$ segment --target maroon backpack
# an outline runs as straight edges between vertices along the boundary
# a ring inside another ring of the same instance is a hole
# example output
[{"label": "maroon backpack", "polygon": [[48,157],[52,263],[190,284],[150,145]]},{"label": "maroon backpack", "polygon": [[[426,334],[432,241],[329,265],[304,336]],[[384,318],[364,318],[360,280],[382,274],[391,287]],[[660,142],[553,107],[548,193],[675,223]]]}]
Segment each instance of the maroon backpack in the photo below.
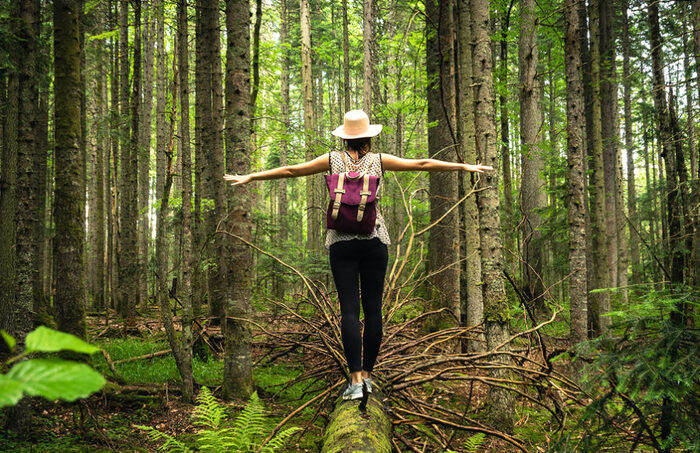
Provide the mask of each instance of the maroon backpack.
[{"label": "maroon backpack", "polygon": [[[330,196],[330,200],[327,212],[327,228],[336,230],[343,233],[362,234],[370,234],[375,227],[376,215],[376,198],[380,178],[376,176],[363,174],[355,172],[343,172],[325,175],[326,181]],[[347,157],[342,153],[344,163],[347,170]],[[365,157],[375,159],[375,154]]]}]

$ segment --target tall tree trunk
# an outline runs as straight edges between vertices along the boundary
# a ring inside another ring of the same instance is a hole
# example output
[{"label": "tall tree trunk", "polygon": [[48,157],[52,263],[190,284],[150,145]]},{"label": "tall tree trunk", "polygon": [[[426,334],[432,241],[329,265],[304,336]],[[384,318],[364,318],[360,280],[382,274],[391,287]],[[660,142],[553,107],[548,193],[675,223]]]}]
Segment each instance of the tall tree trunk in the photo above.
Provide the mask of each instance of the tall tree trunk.
[{"label": "tall tree trunk", "polygon": [[[502,278],[502,260],[500,214],[500,206],[498,188],[498,172],[493,172],[482,176],[478,200],[482,257],[482,268],[484,319],[486,332],[487,348],[492,349],[506,341],[509,335],[508,303]],[[472,0],[473,70],[475,93],[475,120],[476,142],[482,164],[498,168],[494,104],[493,67],[490,43],[489,0]],[[495,427],[505,431],[512,431],[514,424],[512,407],[514,400],[513,396],[507,389],[491,387],[489,397],[491,403],[489,417]],[[494,370],[490,372],[494,378],[507,379],[509,374],[503,370]],[[507,363],[507,357],[500,357],[495,359]]]},{"label": "tall tree trunk", "polygon": [[79,149],[80,129],[80,56],[79,22],[81,7],[81,0],[55,0],[54,5],[54,59],[55,139],[56,191],[54,208],[55,230],[54,251],[56,283],[54,302],[57,325],[60,330],[85,338],[86,332],[83,303],[85,290],[83,254],[84,240],[83,233],[84,211],[84,177]]},{"label": "tall tree trunk", "polygon": [[[3,149],[0,170],[0,206],[2,214],[0,218],[0,281],[0,327],[18,339],[17,349],[22,352],[27,332],[31,329],[30,308],[22,305],[26,305],[26,295],[22,296],[19,292],[25,289],[18,286],[22,266],[18,248],[20,242],[27,242],[29,238],[21,238],[20,225],[16,224],[23,216],[17,211],[22,191],[18,186],[21,177],[22,160],[19,156],[21,144],[19,139],[22,135],[22,87],[28,61],[23,65],[18,50],[23,49],[19,42],[14,42],[16,51],[11,54],[12,66],[9,71],[9,79],[4,96],[6,100],[7,114],[3,137]],[[6,420],[4,428],[17,434],[21,439],[29,439],[31,432],[31,409],[26,399],[13,407]],[[16,39],[31,38],[26,29],[28,24],[23,27],[24,20],[14,20],[11,30]],[[20,17],[26,5],[16,1],[11,10],[13,17]],[[4,357],[8,352],[4,345],[0,351]],[[26,276],[22,279],[25,286],[28,282]]]},{"label": "tall tree trunk", "polygon": [[253,51],[252,64],[253,68],[252,72],[253,78],[252,86],[249,98],[250,98],[250,108],[249,108],[251,124],[251,131],[254,131],[253,120],[256,110],[256,103],[259,90],[259,84],[260,80],[259,71],[259,59],[260,37],[260,31],[262,19],[262,0],[256,0],[256,8],[255,21],[253,35]]},{"label": "tall tree trunk", "polygon": [[[156,62],[156,143],[155,151],[156,169],[155,195],[157,200],[162,200],[166,194],[164,194],[166,175],[167,152],[169,143],[168,126],[166,122],[167,96],[167,58],[165,44],[165,6],[163,0],[155,0],[153,4],[153,12],[155,24]],[[156,233],[160,231],[167,234],[167,226],[160,228],[156,224]],[[155,219],[157,224],[160,220],[160,215]],[[167,214],[163,221],[168,222]],[[169,266],[165,265],[166,272]],[[160,240],[156,236],[156,241]]]},{"label": "tall tree trunk", "polygon": [[[311,36],[310,23],[309,0],[300,0],[301,44],[301,55],[302,93],[304,117],[304,135],[306,151],[306,161],[310,160],[316,155],[312,144],[315,130],[315,121],[313,109],[312,65],[311,56]],[[316,195],[314,176],[307,176],[306,181],[307,250],[318,250],[320,243],[320,218],[316,203],[320,200]]]},{"label": "tall tree trunk", "polygon": [[[628,206],[628,217],[629,221],[636,231],[640,231],[640,225],[637,219],[636,202],[635,172],[634,153],[634,142],[632,122],[631,91],[630,60],[629,22],[628,15],[628,1],[625,0],[621,6],[622,12],[623,79],[624,97],[625,146],[627,153],[627,174]],[[634,237],[634,233],[630,229],[630,262],[632,269],[632,283],[637,284],[641,283],[640,266],[640,254],[638,238]]]},{"label": "tall tree trunk", "polygon": [[541,146],[542,115],[538,104],[541,95],[540,84],[537,78],[538,53],[537,44],[537,32],[535,22],[535,0],[524,0],[520,2],[521,20],[521,30],[519,40],[519,75],[520,125],[522,168],[520,199],[521,212],[523,216],[522,224],[523,270],[524,288],[529,299],[538,311],[544,311],[544,287],[542,279],[542,270],[544,258],[542,236],[539,230],[541,222],[538,210],[546,206],[545,191],[545,182],[543,178],[544,162]]},{"label": "tall tree trunk", "polygon": [[198,0],[195,5],[195,146],[194,191],[194,216],[193,247],[195,268],[193,278],[193,286],[194,302],[193,311],[195,315],[199,314],[205,293],[207,275],[201,269],[201,263],[206,257],[206,252],[204,245],[205,227],[202,222],[202,197],[207,198],[202,182],[205,168],[205,141],[203,125],[206,111],[208,87],[207,83],[208,77],[205,71],[204,39],[202,19],[202,12],[203,2]]},{"label": "tall tree trunk", "polygon": [[[458,94],[458,118],[460,145],[462,156],[465,162],[477,162],[477,152],[475,138],[474,107],[474,94],[472,74],[472,54],[470,45],[472,41],[471,24],[471,13],[468,2],[460,0],[457,4],[459,75],[457,82]],[[480,324],[483,320],[483,296],[480,285],[481,279],[481,262],[479,232],[479,216],[475,193],[466,199],[462,206],[463,223],[460,228],[463,232],[461,237],[464,265],[462,269],[465,277],[460,279],[465,286],[464,297],[461,308],[465,326],[472,326]],[[478,177],[473,173],[466,173],[461,176],[461,184],[464,192],[475,189]],[[469,351],[479,351],[484,349],[484,337],[478,341],[473,341],[468,344]],[[460,192],[460,198],[464,195]]]},{"label": "tall tree trunk", "polygon": [[[601,84],[599,46],[600,41],[598,0],[593,0],[590,7],[591,63],[591,91],[592,113],[591,128],[586,131],[592,136],[589,143],[593,166],[591,186],[593,190],[591,214],[593,255],[595,273],[594,280],[594,288],[610,288],[610,277],[608,255],[608,248],[609,242],[606,238],[605,217],[605,190],[603,149],[601,123],[601,107],[600,88]],[[589,300],[589,330],[593,336],[598,336],[606,332],[610,324],[610,318],[602,315],[610,310],[610,295],[608,291],[592,294]]]},{"label": "tall tree trunk", "polygon": [[16,257],[15,280],[16,289],[12,332],[21,343],[34,324],[33,314],[36,304],[35,289],[40,286],[38,269],[40,264],[37,254],[38,245],[42,238],[38,233],[37,224],[41,210],[38,205],[38,185],[35,166],[39,152],[38,145],[38,115],[39,91],[37,67],[39,36],[40,6],[38,0],[26,0],[18,3],[18,11],[15,34],[22,44],[14,47],[11,54],[19,79],[18,91],[9,94],[17,97],[18,110],[16,148],[17,152],[16,201],[16,238],[15,249]]},{"label": "tall tree trunk", "polygon": [[349,52],[348,12],[347,0],[342,0],[343,30],[343,52],[344,60],[343,66],[344,76],[343,82],[344,102],[344,107],[346,112],[351,110],[350,93],[350,75]]},{"label": "tall tree trunk", "polygon": [[[132,85],[132,93],[130,103],[130,118],[131,122],[130,139],[128,143],[122,142],[121,177],[120,233],[121,243],[119,273],[119,284],[125,333],[132,331],[136,326],[136,309],[139,293],[139,281],[137,227],[137,185],[139,129],[140,91],[140,65],[141,61],[140,32],[140,0],[134,1],[135,28]],[[128,120],[124,130],[129,131]],[[125,9],[128,5],[122,4]]]},{"label": "tall tree trunk", "polygon": [[570,312],[571,326],[569,339],[573,346],[587,339],[587,293],[586,240],[585,217],[585,184],[584,161],[586,156],[584,139],[585,133],[585,118],[583,85],[581,75],[581,52],[579,34],[579,16],[576,6],[577,0],[566,0],[564,5],[565,17],[565,63],[567,98],[567,140],[568,186],[569,262],[571,275],[569,284],[570,290]]},{"label": "tall tree trunk", "polygon": [[[99,132],[97,136],[94,174],[96,187],[95,214],[95,240],[93,254],[93,259],[91,267],[95,273],[93,291],[93,309],[100,311],[105,310],[105,179],[105,162],[109,161],[104,132]],[[96,111],[99,127],[104,128],[106,117],[106,79],[104,55],[104,45],[102,41],[97,41],[96,105]]]},{"label": "tall tree trunk", "polygon": [[[454,77],[453,18],[453,2],[449,0],[429,0],[426,4],[426,13],[428,18],[426,52],[427,75],[430,82],[428,89],[428,122],[436,124],[428,129],[429,154],[431,158],[454,162],[456,158],[457,139],[456,134],[456,98]],[[457,324],[461,318],[461,312],[459,292],[459,218],[457,209],[447,214],[456,202],[457,188],[457,172],[434,172],[429,174],[430,208],[430,219],[432,223],[445,216],[430,232],[429,247],[429,270],[434,275],[431,279],[431,298],[435,307],[447,307],[451,312],[442,318],[434,328],[442,328]]]},{"label": "tall tree trunk", "polygon": [[[118,186],[119,134],[120,126],[119,122],[120,100],[120,73],[118,65],[119,59],[119,43],[114,39],[110,48],[110,157],[107,163],[108,170],[109,206],[107,210],[108,216],[108,229],[107,272],[108,280],[107,284],[110,300],[109,304],[111,308],[118,309],[118,290],[117,264],[118,258],[118,222],[117,216],[118,196]],[[117,27],[117,15],[116,11],[118,2],[110,0],[109,4],[110,16],[110,27],[113,29]]]},{"label": "tall tree trunk", "polygon": [[[289,42],[288,33],[289,24],[288,17],[288,7],[287,0],[281,0],[281,7],[280,11],[281,17],[280,45],[282,50],[281,53],[281,78],[280,82],[281,94],[281,103],[280,107],[282,119],[283,127],[282,137],[280,143],[280,166],[286,166],[288,161],[288,137],[290,125],[289,112],[289,81],[290,63],[288,49]],[[287,182],[285,178],[278,181],[277,191],[278,201],[278,211],[277,224],[279,232],[278,237],[279,243],[284,247],[288,238],[289,224],[288,219]],[[285,286],[283,276],[278,274],[275,278],[274,283],[274,296],[279,299],[283,298],[285,291]]]},{"label": "tall tree trunk", "polygon": [[373,35],[374,27],[373,18],[374,0],[363,0],[363,105],[363,110],[372,118],[372,114],[371,110],[372,104],[372,91],[373,69],[372,44],[374,39]]},{"label": "tall tree trunk", "polygon": [[[661,137],[662,155],[666,165],[666,182],[667,194],[666,198],[668,225],[669,248],[671,257],[670,271],[672,284],[682,284],[684,280],[683,270],[684,264],[681,219],[681,207],[682,199],[679,185],[677,168],[675,160],[676,156],[673,147],[673,136],[666,98],[665,81],[663,70],[663,64],[662,43],[659,24],[658,0],[648,0],[649,17],[648,15],[651,50],[653,82],[653,96]],[[677,325],[681,325],[683,317],[682,310],[679,306],[671,315],[671,320]],[[666,439],[670,434],[670,419],[663,424],[669,423],[668,427],[662,428],[661,439]]]},{"label": "tall tree trunk", "polygon": [[[696,214],[695,221],[695,234],[693,239],[692,268],[693,282],[696,286],[700,285],[700,220]],[[700,0],[694,0],[692,4],[692,23],[693,32],[694,52],[696,67],[700,67]],[[695,160],[696,164],[692,171],[691,179],[695,179],[694,192],[694,205],[697,206],[700,204],[700,164],[696,146],[695,153]],[[698,97],[700,100],[700,84],[698,84]]]},{"label": "tall tree trunk", "polygon": [[[19,92],[19,78],[17,72],[0,69],[2,96],[2,103],[0,107],[0,115],[2,115],[2,147],[0,171],[0,210],[3,214],[0,218],[0,328],[14,335],[14,311],[16,295],[15,275],[16,263],[15,245],[16,241],[16,201],[18,98],[13,94]],[[3,344],[1,351],[8,352]]]},{"label": "tall tree trunk", "polygon": [[146,20],[144,21],[143,46],[143,89],[142,124],[139,144],[138,163],[138,201],[139,223],[138,237],[139,245],[139,265],[141,269],[139,283],[140,301],[145,306],[148,302],[148,273],[144,270],[148,268],[150,228],[149,197],[150,182],[149,178],[150,162],[150,152],[152,125],[153,93],[155,30],[155,12],[150,1],[146,0],[145,4],[147,12]]},{"label": "tall tree trunk", "polygon": [[509,7],[505,9],[501,17],[501,22],[499,58],[499,83],[503,88],[499,94],[500,121],[501,151],[503,178],[504,204],[503,211],[505,217],[502,222],[506,232],[505,237],[505,262],[508,269],[514,271],[516,265],[518,252],[515,239],[514,209],[513,196],[509,127],[508,102],[507,90],[508,84],[508,33],[513,3],[512,0]]},{"label": "tall tree trunk", "polygon": [[[226,144],[228,159],[227,170],[239,174],[246,174],[250,172],[249,105],[250,80],[248,76],[250,69],[250,25],[248,0],[228,0],[226,4],[227,49],[226,68]],[[223,387],[225,399],[247,397],[253,392],[251,350],[251,334],[248,319],[252,315],[251,300],[251,271],[252,255],[251,250],[244,242],[228,239],[229,246],[227,252],[235,266],[231,266],[226,281],[234,289],[226,305],[224,380]],[[225,226],[232,233],[247,240],[251,237],[251,224],[248,203],[250,192],[246,185],[229,189],[229,220]]]},{"label": "tall tree trunk", "polygon": [[617,112],[618,106],[615,56],[612,2],[596,0],[597,11],[592,11],[595,3],[591,3],[591,14],[597,13],[598,23],[598,33],[591,33],[595,40],[594,47],[597,43],[599,54],[598,62],[594,61],[594,65],[598,64],[600,79],[601,129],[603,152],[604,184],[604,190],[601,194],[605,200],[605,211],[604,220],[607,243],[607,269],[610,275],[609,280],[611,287],[618,287],[618,245],[617,222],[618,213],[617,194],[619,182],[616,176],[618,145],[618,117]]}]

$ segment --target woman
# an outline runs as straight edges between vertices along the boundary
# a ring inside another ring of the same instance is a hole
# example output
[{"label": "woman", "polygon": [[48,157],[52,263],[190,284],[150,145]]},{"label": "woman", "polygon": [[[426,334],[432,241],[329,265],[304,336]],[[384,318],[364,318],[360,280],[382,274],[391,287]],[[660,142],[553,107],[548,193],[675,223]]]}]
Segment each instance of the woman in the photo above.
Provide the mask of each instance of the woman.
[{"label": "woman", "polygon": [[[325,243],[330,255],[330,264],[341,307],[341,332],[344,351],[350,371],[351,381],[343,394],[343,400],[362,398],[362,384],[364,380],[368,392],[372,392],[371,374],[379,351],[382,334],[382,321],[381,310],[384,281],[388,258],[387,246],[390,242],[383,217],[377,212],[375,227],[371,234],[350,234],[328,229]],[[254,181],[305,176],[323,172],[338,173],[350,171],[381,177],[384,171],[444,171],[457,170],[479,172],[494,170],[490,167],[441,161],[433,159],[405,159],[386,154],[370,154],[371,139],[382,131],[382,125],[369,124],[368,115],[360,109],[345,113],[344,124],[332,132],[335,136],[345,139],[346,150],[322,155],[308,162],[245,175],[224,175],[224,180],[231,181],[234,186]],[[365,317],[364,333],[360,333],[360,284],[362,306]]]}]

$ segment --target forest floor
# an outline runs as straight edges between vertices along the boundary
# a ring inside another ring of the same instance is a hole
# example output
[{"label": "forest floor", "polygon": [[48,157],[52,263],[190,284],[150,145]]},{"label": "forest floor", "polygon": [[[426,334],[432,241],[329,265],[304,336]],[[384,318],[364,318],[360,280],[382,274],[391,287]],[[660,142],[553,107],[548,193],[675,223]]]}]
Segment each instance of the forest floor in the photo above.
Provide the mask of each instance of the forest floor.
[{"label": "forest floor", "polygon": [[[154,451],[164,442],[151,440],[146,432],[135,425],[149,426],[187,443],[192,441],[196,429],[191,420],[194,405],[180,403],[179,394],[179,376],[171,354],[116,363],[169,349],[156,307],[141,312],[138,327],[139,334],[123,339],[120,323],[112,322],[106,328],[104,316],[88,316],[88,340],[106,351],[125,385],[116,383],[105,359],[98,354],[93,357],[93,366],[108,377],[108,383],[102,391],[85,400],[73,403],[51,402],[39,399],[32,399],[34,437],[29,441],[21,441],[0,430],[0,452],[73,452]],[[306,383],[284,386],[302,373],[305,367],[313,367],[313,352],[295,351],[278,358],[271,364],[259,364],[269,359],[259,345],[253,348],[254,378],[258,394],[265,407],[265,437],[283,417],[316,394]],[[305,409],[285,426],[298,426],[303,429],[291,437],[282,451],[305,452],[318,451],[323,432],[326,417],[333,408],[335,397],[327,399],[320,411],[315,403]],[[197,384],[208,386],[218,398],[223,375],[223,361],[205,347],[205,351],[194,358],[194,376]],[[473,409],[484,408],[488,400],[485,386],[454,383],[452,398],[459,399],[471,398]],[[487,439],[479,451],[512,451],[513,447],[497,439]],[[231,425],[247,401],[223,403]],[[537,411],[529,412],[525,407],[519,417],[519,425],[539,423]],[[221,336],[218,327],[207,327],[207,332],[213,343]],[[279,324],[268,314],[261,321],[266,325]],[[469,439],[469,433],[453,433],[456,439]],[[0,427],[5,424],[0,412]],[[449,403],[444,401],[433,401],[438,404]],[[426,429],[425,440],[431,434]],[[426,402],[432,398],[426,394]]]}]

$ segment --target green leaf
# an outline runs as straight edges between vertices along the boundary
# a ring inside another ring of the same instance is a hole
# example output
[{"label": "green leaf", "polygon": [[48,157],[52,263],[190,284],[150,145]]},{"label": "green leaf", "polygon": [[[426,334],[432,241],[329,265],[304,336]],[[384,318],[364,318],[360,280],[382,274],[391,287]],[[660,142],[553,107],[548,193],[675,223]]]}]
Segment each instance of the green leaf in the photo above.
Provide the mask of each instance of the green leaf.
[{"label": "green leaf", "polygon": [[11,379],[20,382],[25,393],[35,396],[41,396],[49,400],[60,399],[70,401],[86,397],[102,388],[105,383],[105,379],[86,364],[54,358],[45,358],[24,361],[14,366],[6,376]]},{"label": "green leaf", "polygon": [[10,350],[12,350],[16,344],[16,340],[9,334],[4,330],[0,329],[0,334],[8,346]]},{"label": "green leaf", "polygon": [[23,397],[23,384],[0,374],[0,408],[7,406],[13,406]]},{"label": "green leaf", "polygon": [[57,331],[40,325],[37,329],[27,335],[26,340],[26,353],[41,351],[39,352],[53,352],[63,350],[67,350],[82,353],[91,354],[100,350],[98,348],[73,335],[66,333]]}]

